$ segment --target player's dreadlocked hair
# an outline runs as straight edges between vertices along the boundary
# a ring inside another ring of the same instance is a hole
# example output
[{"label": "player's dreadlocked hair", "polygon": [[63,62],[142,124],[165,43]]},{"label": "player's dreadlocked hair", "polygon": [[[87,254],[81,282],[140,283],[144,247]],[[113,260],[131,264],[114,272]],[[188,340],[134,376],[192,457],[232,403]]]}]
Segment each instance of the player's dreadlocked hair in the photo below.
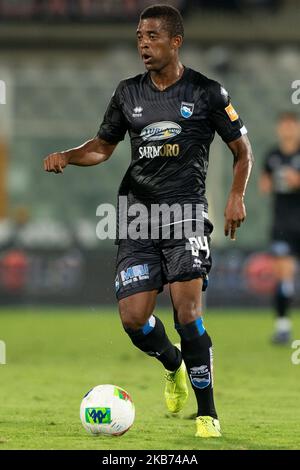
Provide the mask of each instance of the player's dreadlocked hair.
[{"label": "player's dreadlocked hair", "polygon": [[153,5],[148,7],[144,9],[140,16],[140,20],[151,18],[162,18],[166,25],[168,31],[172,37],[179,35],[184,36],[184,31],[183,20],[179,10],[169,5],[159,4]]}]

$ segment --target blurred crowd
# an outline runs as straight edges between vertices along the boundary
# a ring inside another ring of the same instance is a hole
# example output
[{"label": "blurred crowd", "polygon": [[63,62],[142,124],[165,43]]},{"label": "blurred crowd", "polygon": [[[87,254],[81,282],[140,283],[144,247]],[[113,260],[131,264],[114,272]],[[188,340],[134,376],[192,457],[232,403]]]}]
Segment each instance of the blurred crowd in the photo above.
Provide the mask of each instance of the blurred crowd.
[{"label": "blurred crowd", "polygon": [[[155,2],[148,0],[28,0],[25,2],[22,0],[0,0],[0,19],[4,20],[11,19],[59,20],[81,21],[105,18],[114,20],[118,19],[127,20],[136,17],[142,9]],[[283,4],[285,0],[185,0],[163,0],[163,3],[168,3],[180,9],[183,13],[188,10],[194,10],[198,8],[209,10],[249,11],[249,9],[266,8],[276,11]]]}]

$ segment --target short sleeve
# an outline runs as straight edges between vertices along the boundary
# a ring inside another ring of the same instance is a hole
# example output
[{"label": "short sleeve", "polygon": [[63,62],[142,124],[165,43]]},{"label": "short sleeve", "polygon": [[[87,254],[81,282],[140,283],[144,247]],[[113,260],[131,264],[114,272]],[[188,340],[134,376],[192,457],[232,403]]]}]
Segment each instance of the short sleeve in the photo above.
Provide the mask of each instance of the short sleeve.
[{"label": "short sleeve", "polygon": [[120,103],[122,102],[121,93],[122,95],[123,82],[121,82],[115,91],[111,99],[104,116],[103,121],[100,126],[97,137],[101,138],[110,143],[114,144],[120,141],[124,140],[125,135],[128,128],[127,122],[125,117]]},{"label": "short sleeve", "polygon": [[225,88],[215,81],[211,81],[209,88],[209,118],[214,129],[226,143],[233,141],[246,134],[247,130],[237,112],[233,106],[229,95]]}]

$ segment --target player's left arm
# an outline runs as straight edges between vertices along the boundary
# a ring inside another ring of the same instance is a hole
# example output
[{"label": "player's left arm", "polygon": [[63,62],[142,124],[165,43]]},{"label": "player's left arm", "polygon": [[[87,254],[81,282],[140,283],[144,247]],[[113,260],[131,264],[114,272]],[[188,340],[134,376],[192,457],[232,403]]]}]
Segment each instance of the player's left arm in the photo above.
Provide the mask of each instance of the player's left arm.
[{"label": "player's left arm", "polygon": [[237,229],[246,218],[246,211],[244,201],[244,197],[252,166],[254,161],[250,142],[246,134],[231,142],[227,143],[228,146],[232,152],[234,160],[233,167],[233,181],[224,214],[225,218],[225,224],[224,228],[225,236],[230,235],[231,240],[235,240],[235,233]]},{"label": "player's left arm", "polygon": [[253,157],[250,143],[247,134],[247,130],[238,114],[232,105],[230,97],[226,89],[217,82],[211,80],[208,88],[209,118],[212,126],[217,132],[232,151],[234,159],[233,170],[233,181],[227,204],[225,210],[225,236],[230,235],[231,240],[235,240],[235,233],[245,219],[246,213],[244,202],[244,197],[253,162]]}]

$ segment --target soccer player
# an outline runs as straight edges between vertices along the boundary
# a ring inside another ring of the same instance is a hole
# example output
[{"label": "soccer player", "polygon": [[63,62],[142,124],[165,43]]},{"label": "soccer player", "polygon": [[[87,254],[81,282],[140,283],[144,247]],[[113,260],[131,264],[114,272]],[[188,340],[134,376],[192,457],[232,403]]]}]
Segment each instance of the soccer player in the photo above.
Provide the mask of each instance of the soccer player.
[{"label": "soccer player", "polygon": [[[193,205],[192,219],[197,222],[197,208],[202,206],[203,226],[194,237],[143,239],[132,237],[119,239],[116,275],[116,292],[122,324],[134,345],[163,364],[166,378],[165,398],[169,412],[177,413],[184,407],[188,394],[186,368],[197,402],[196,437],[221,437],[220,426],[213,398],[212,342],[202,321],[201,293],[207,286],[207,275],[211,267],[210,237],[213,227],[207,216],[207,202],[205,196],[205,183],[210,145],[217,131],[234,155],[233,181],[225,210],[225,235],[235,240],[236,231],[245,218],[244,195],[252,164],[252,154],[245,127],[231,103],[228,93],[220,84],[185,66],[179,61],[179,50],[183,42],[184,32],[182,18],[178,10],[166,5],[153,5],[143,11],[136,31],[138,51],[146,69],[146,73],[121,81],[112,97],[97,136],[80,147],[48,156],[44,162],[45,170],[60,173],[69,164],[82,166],[99,164],[107,160],[128,131],[131,139],[132,159],[121,185],[118,195],[127,196],[129,210],[136,202],[150,209],[155,204],[171,206],[175,203],[182,207],[187,204]],[[164,284],[168,284],[174,313],[175,326],[181,338],[181,350],[169,341],[162,321],[153,314],[157,295],[162,290]],[[152,224],[151,218],[145,222]]]},{"label": "soccer player", "polygon": [[272,239],[271,249],[274,259],[277,282],[274,294],[274,304],[276,315],[275,330],[271,340],[276,344],[281,344],[289,342],[291,338],[291,323],[288,315],[294,292],[294,282],[296,267],[296,257],[300,255],[300,130],[299,119],[296,114],[289,112],[283,112],[278,119],[277,126],[278,146],[269,151],[265,159],[263,170],[260,181],[260,188],[265,193],[273,193],[273,215],[271,239]]}]

